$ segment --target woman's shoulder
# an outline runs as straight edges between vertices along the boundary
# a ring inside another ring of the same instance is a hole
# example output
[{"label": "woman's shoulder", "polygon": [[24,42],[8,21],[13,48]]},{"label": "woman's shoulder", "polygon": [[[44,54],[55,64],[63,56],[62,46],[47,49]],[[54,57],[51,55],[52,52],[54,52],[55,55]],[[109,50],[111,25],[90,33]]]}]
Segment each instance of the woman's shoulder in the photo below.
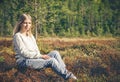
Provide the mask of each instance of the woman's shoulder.
[{"label": "woman's shoulder", "polygon": [[14,34],[14,36],[20,36],[20,32],[16,32],[18,33]]},{"label": "woman's shoulder", "polygon": [[20,32],[19,32],[15,34],[14,37],[14,38],[19,37],[21,36]]}]

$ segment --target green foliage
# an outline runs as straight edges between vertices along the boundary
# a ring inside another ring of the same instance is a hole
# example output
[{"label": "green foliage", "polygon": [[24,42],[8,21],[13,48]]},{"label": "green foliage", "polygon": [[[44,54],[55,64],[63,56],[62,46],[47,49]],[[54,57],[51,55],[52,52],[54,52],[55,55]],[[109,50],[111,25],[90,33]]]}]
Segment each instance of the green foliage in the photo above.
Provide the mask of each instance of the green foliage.
[{"label": "green foliage", "polygon": [[[2,0],[0,3],[0,36],[4,36],[13,34],[12,33],[13,28],[19,16],[23,13],[29,13],[33,18],[33,25],[39,30],[37,30],[39,35],[46,36],[86,36],[120,36],[119,25],[120,27],[119,17],[120,19],[119,12],[119,7],[120,1],[118,0],[113,1],[111,0],[11,0],[13,1],[6,0]],[[72,31],[72,35],[71,33]]]},{"label": "green foliage", "polygon": [[0,62],[3,62],[4,61],[4,57],[2,56],[0,56]]}]

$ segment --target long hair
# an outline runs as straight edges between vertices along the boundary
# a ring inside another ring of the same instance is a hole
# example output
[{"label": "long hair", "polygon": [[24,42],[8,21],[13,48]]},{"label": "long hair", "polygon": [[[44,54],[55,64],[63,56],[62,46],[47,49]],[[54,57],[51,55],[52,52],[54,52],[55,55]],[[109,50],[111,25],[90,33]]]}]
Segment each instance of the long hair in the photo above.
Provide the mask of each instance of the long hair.
[{"label": "long hair", "polygon": [[[20,32],[21,28],[21,24],[25,21],[23,20],[30,19],[32,23],[32,19],[30,15],[28,14],[22,14],[19,19],[17,23],[14,28],[13,33],[14,36],[17,32]],[[29,29],[31,30],[29,30],[27,35],[30,36],[32,35],[31,28]]]}]

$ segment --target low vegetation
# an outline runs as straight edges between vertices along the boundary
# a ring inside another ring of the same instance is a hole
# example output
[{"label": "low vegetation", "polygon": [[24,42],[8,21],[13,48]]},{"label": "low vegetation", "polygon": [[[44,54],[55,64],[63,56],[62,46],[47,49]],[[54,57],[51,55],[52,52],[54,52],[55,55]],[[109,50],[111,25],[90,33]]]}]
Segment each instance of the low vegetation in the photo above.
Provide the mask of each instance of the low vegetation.
[{"label": "low vegetation", "polygon": [[[120,80],[120,56],[120,39],[113,38],[109,38],[105,39],[105,38],[98,39],[94,38],[90,39],[72,38],[41,38],[37,40],[38,45],[41,52],[41,53],[46,54],[50,52],[52,50],[58,50],[60,53],[67,66],[67,68],[75,74],[78,78],[78,82],[119,82]],[[0,82],[43,82],[65,82],[62,78],[54,73],[50,68],[39,70],[28,69],[23,72],[20,71],[17,67],[15,63],[15,55],[13,51],[12,40],[10,39],[1,39],[0,42]],[[69,82],[71,81],[66,81]]]}]

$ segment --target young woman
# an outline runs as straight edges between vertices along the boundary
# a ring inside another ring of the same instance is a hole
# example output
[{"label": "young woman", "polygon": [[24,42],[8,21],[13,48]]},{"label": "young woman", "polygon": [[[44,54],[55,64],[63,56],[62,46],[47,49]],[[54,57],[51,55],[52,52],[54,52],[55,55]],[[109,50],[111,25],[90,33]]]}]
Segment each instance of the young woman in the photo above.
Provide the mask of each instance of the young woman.
[{"label": "young woman", "polygon": [[16,62],[18,66],[23,67],[29,67],[35,69],[40,69],[48,67],[51,67],[55,72],[66,80],[71,78],[75,80],[77,80],[77,78],[72,74],[74,73],[69,72],[66,68],[66,66],[63,61],[58,51],[52,51],[46,55],[44,55],[40,54],[40,52],[36,43],[36,41],[31,31],[32,25],[32,19],[30,15],[28,14],[22,14],[20,17],[18,22],[13,32],[14,35],[13,40],[14,49],[16,53]]}]

